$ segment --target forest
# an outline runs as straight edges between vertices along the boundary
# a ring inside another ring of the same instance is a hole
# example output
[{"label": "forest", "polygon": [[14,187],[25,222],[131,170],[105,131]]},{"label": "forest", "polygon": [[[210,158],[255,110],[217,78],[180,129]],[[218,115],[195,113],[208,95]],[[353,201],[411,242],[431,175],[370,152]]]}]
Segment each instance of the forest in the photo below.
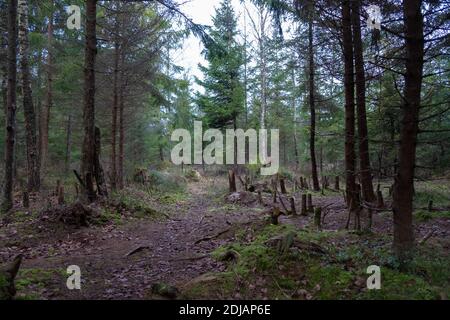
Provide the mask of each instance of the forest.
[{"label": "forest", "polygon": [[450,294],[450,0],[176,0],[124,1],[70,0],[0,0],[0,78],[1,84],[0,155],[4,160],[0,168],[0,300],[447,300]]}]

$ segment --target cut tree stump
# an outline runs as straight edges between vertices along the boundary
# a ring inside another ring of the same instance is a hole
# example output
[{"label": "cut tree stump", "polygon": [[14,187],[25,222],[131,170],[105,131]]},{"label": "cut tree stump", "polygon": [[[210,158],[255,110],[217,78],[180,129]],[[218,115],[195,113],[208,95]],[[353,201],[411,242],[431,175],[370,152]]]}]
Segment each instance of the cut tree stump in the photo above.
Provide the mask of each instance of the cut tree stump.
[{"label": "cut tree stump", "polygon": [[228,172],[229,188],[229,192],[232,193],[237,191],[236,182],[235,172],[233,170],[229,170]]},{"label": "cut tree stump", "polygon": [[279,180],[281,192],[283,194],[287,194],[286,185],[285,187],[285,182],[284,178],[280,178]]},{"label": "cut tree stump", "polygon": [[336,176],[335,179],[335,190],[340,191],[340,183],[339,176]]},{"label": "cut tree stump", "polygon": [[60,185],[58,191],[58,203],[59,205],[63,205],[65,203],[64,194],[64,186],[62,185]]},{"label": "cut tree stump", "polygon": [[384,208],[385,206],[383,198],[382,192],[381,190],[377,190],[377,208]]},{"label": "cut tree stump", "polygon": [[290,197],[290,199],[291,211],[292,215],[297,215],[295,204],[295,197]]},{"label": "cut tree stump", "polygon": [[17,274],[19,270],[22,260],[22,254],[18,254],[11,263],[0,270],[0,300],[12,300],[16,294],[16,290],[14,281]]},{"label": "cut tree stump", "polygon": [[308,194],[307,197],[307,211],[312,213],[314,212],[314,208],[312,200],[312,194]]},{"label": "cut tree stump", "polygon": [[29,208],[29,193],[27,191],[23,191],[22,198],[22,203],[24,208]]},{"label": "cut tree stump", "polygon": [[308,215],[307,204],[307,196],[306,194],[302,194],[301,201],[301,214],[302,216],[306,216]]},{"label": "cut tree stump", "polygon": [[322,227],[321,224],[321,217],[322,209],[320,207],[316,207],[314,211],[314,223],[317,229],[320,231]]},{"label": "cut tree stump", "polygon": [[280,210],[278,207],[274,207],[271,213],[271,224],[276,225],[278,225],[279,222],[278,221],[279,216],[281,215]]}]

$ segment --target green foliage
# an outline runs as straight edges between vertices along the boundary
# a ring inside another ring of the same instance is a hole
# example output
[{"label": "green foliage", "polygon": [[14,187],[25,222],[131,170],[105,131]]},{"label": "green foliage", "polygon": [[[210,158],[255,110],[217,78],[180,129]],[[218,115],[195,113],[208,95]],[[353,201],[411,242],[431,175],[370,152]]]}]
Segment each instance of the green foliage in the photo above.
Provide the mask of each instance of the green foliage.
[{"label": "green foliage", "polygon": [[208,66],[199,66],[204,75],[204,81],[197,80],[198,84],[204,87],[205,93],[197,93],[196,101],[203,114],[203,120],[209,127],[222,128],[233,123],[236,124],[236,119],[243,110],[244,102],[244,90],[240,76],[241,69],[244,63],[243,56],[243,48],[238,44],[237,39],[238,34],[237,27],[237,20],[230,0],[223,0],[215,13],[213,20],[214,25],[210,33],[214,42],[207,46],[204,52],[204,56],[208,62]]}]

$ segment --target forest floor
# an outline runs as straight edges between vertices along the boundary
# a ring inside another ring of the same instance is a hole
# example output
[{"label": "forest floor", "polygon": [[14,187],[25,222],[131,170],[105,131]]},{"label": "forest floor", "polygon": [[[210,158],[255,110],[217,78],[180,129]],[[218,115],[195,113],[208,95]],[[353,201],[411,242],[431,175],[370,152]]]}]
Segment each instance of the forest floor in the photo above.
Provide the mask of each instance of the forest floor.
[{"label": "forest floor", "polygon": [[[388,212],[374,214],[372,232],[360,234],[344,230],[347,214],[341,193],[327,189],[324,194],[313,192],[313,204],[326,208],[321,231],[317,231],[313,224],[313,216],[281,216],[278,225],[270,224],[267,207],[258,203],[256,196],[251,194],[236,200],[227,198],[226,180],[218,177],[203,177],[198,181],[189,181],[183,191],[169,192],[154,192],[133,186],[114,196],[114,204],[98,204],[99,218],[88,227],[76,228],[52,222],[47,213],[56,207],[56,197],[49,196],[47,200],[32,197],[30,210],[22,208],[18,197],[13,213],[0,224],[0,263],[11,261],[16,254],[23,253],[24,260],[16,281],[17,297],[21,299],[156,299],[163,298],[151,291],[152,285],[158,283],[173,286],[179,290],[178,297],[193,299],[446,299],[450,293],[450,210],[449,206],[450,184],[448,180],[421,183],[416,186],[417,207],[414,224],[417,241],[431,236],[417,247],[417,253],[410,265],[401,267],[393,257],[390,248],[392,240],[392,214]],[[367,268],[371,265],[381,266],[381,290],[366,290]],[[72,264],[81,268],[81,290],[69,290],[66,286],[67,275],[66,270]],[[430,196],[438,210],[430,212],[424,209]],[[270,203],[271,199],[269,193],[263,197],[265,203]]]}]

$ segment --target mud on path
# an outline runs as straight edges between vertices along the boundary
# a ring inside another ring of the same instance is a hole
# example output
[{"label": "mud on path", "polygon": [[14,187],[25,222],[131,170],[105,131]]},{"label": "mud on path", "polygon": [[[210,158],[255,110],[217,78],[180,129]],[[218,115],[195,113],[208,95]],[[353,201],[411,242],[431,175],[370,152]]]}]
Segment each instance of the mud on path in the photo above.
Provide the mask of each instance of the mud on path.
[{"label": "mud on path", "polygon": [[[238,210],[227,210],[222,197],[218,199],[211,197],[211,192],[218,188],[216,180],[208,179],[199,183],[189,183],[186,200],[172,205],[169,219],[161,221],[152,221],[144,219],[125,220],[123,224],[100,227],[83,228],[61,236],[49,234],[33,244],[27,244],[29,235],[20,234],[12,227],[0,227],[0,241],[5,240],[5,246],[0,251],[1,262],[9,261],[19,251],[25,256],[21,269],[42,270],[54,270],[44,284],[38,283],[33,287],[39,298],[48,299],[141,299],[148,298],[152,283],[161,282],[180,287],[185,283],[204,273],[224,270],[225,265],[210,258],[210,252],[219,246],[231,240],[233,236],[232,229],[240,224],[245,223],[258,216],[258,211],[243,207]],[[64,270],[71,265],[77,265],[81,268],[82,290],[68,290],[66,286],[67,275]]]}]

